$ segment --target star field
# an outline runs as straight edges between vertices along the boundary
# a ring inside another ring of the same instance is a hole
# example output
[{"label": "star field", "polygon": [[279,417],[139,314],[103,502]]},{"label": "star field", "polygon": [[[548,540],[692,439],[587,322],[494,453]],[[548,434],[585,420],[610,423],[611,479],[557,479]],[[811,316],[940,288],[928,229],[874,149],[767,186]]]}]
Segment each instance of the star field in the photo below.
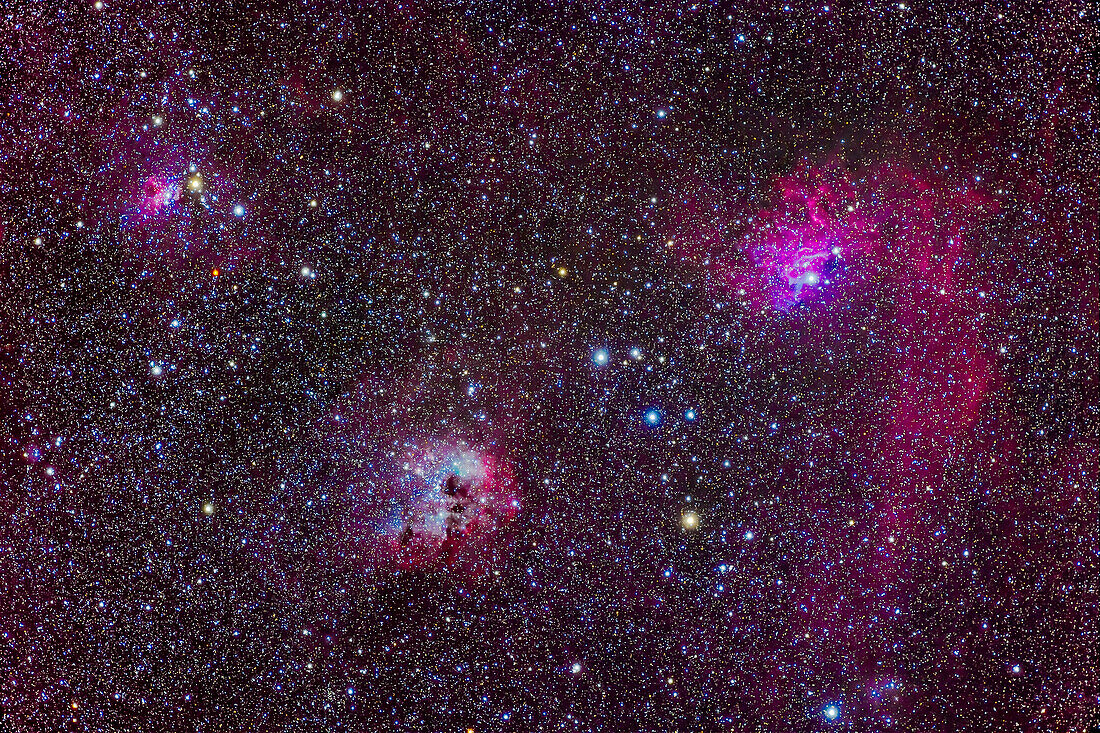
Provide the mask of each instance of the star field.
[{"label": "star field", "polygon": [[13,0],[0,13],[0,731],[53,731],[958,731],[1080,733],[1100,725],[1097,344],[1096,8],[1073,2],[612,3],[305,0],[267,3]]}]

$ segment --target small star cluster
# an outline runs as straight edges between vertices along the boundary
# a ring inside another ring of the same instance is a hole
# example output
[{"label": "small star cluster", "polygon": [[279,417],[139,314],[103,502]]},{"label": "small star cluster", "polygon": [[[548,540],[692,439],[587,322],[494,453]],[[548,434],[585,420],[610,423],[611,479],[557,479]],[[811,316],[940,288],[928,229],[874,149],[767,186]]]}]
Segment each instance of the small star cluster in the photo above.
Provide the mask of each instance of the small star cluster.
[{"label": "small star cluster", "polygon": [[1095,7],[1079,2],[537,2],[457,0],[146,3],[127,0],[11,0],[0,13],[0,731],[61,731],[931,731],[1079,733],[1099,724],[1098,323]]}]

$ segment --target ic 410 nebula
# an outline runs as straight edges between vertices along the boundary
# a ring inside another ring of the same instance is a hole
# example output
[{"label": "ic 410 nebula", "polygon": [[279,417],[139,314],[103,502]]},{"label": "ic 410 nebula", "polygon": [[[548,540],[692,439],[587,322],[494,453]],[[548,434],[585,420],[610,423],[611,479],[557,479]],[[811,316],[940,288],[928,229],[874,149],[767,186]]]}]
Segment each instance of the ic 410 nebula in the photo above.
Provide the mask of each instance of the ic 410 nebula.
[{"label": "ic 410 nebula", "polygon": [[1098,319],[1095,8],[1082,3],[757,3],[270,0],[262,3],[10,0],[0,18],[0,732],[575,731],[1086,733],[1099,726]]},{"label": "ic 410 nebula", "polygon": [[353,544],[364,543],[363,559],[372,565],[407,570],[434,569],[445,565],[467,572],[487,573],[495,569],[502,533],[518,513],[521,506],[509,465],[498,458],[456,439],[405,440],[368,463],[370,473],[352,480],[350,538]]}]

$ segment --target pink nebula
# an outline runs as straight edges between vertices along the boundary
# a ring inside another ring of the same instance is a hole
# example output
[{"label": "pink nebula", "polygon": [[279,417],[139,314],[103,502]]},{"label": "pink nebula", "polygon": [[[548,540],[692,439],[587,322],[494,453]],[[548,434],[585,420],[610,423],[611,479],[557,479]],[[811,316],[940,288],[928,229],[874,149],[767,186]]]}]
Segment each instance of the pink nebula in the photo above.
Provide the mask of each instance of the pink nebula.
[{"label": "pink nebula", "polygon": [[161,214],[173,204],[179,198],[181,190],[178,180],[171,179],[161,174],[149,176],[143,184],[139,209],[144,216],[155,216]]},{"label": "pink nebula", "polygon": [[[839,546],[823,548],[817,568],[792,590],[792,622],[802,633],[819,634],[852,617],[900,618],[909,611],[909,569],[916,553],[937,546],[934,535],[952,479],[949,469],[985,414],[986,397],[999,385],[996,353],[987,342],[986,325],[999,308],[993,284],[979,278],[970,263],[988,246],[982,227],[997,211],[996,203],[967,180],[949,179],[897,163],[881,163],[854,169],[832,162],[777,181],[771,207],[741,214],[746,225],[740,257],[710,258],[726,288],[718,297],[744,303],[749,318],[788,319],[807,335],[843,334],[867,344],[888,344],[862,377],[881,381],[886,400],[860,404],[858,412],[838,417],[838,425],[855,418],[857,428],[835,448],[862,457],[853,470],[853,480],[867,487],[871,524],[864,531],[872,548],[865,570],[876,578],[878,593],[862,596],[831,580],[845,555]],[[873,657],[873,639],[853,630],[846,644]],[[859,393],[859,382],[846,387]],[[795,312],[799,303],[813,307]]]},{"label": "pink nebula", "polygon": [[439,446],[435,449],[412,457],[405,470],[411,473],[414,489],[403,497],[398,521],[385,524],[382,529],[385,550],[397,567],[410,570],[435,568],[444,565],[457,565],[469,570],[474,566],[487,566],[485,553],[493,554],[491,544],[497,534],[516,517],[520,504],[515,492],[515,482],[509,467],[490,455],[457,444]]},{"label": "pink nebula", "polygon": [[511,465],[493,450],[470,445],[459,438],[418,437],[406,439],[375,454],[360,470],[349,473],[350,494],[348,514],[344,529],[346,539],[369,568],[402,571],[426,571],[447,568],[480,577],[497,565],[506,545],[505,529],[518,515],[521,505]]}]

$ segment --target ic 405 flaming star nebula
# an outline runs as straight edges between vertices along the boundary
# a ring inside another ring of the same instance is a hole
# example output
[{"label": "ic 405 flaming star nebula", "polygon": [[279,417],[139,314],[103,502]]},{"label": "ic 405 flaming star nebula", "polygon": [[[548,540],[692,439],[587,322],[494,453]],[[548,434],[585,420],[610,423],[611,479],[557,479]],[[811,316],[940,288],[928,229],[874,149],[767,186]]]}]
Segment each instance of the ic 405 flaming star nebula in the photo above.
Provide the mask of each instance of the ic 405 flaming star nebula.
[{"label": "ic 405 flaming star nebula", "polygon": [[1095,8],[1078,2],[497,2],[493,0],[173,2],[8,0],[0,23],[0,733],[234,731],[622,732],[1085,733],[1100,724],[1098,311]]}]

